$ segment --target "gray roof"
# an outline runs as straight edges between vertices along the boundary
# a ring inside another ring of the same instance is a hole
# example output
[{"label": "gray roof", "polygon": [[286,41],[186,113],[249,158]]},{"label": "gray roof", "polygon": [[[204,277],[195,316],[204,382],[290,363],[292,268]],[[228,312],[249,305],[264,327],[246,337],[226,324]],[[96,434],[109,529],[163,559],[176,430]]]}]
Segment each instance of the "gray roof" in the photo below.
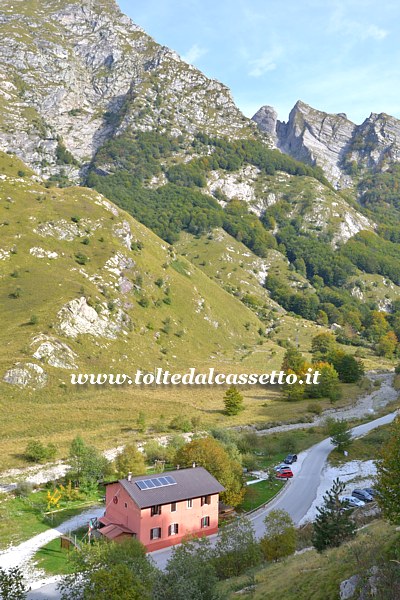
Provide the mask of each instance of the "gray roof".
[{"label": "gray roof", "polygon": [[[118,481],[124,488],[137,505],[141,508],[145,508],[156,505],[161,505],[218,493],[222,492],[226,489],[203,467],[190,468],[175,470],[153,475],[145,475],[132,477],[131,482],[125,478]],[[136,481],[166,476],[167,474],[176,480],[176,484],[163,487],[142,490],[137,486]]]}]

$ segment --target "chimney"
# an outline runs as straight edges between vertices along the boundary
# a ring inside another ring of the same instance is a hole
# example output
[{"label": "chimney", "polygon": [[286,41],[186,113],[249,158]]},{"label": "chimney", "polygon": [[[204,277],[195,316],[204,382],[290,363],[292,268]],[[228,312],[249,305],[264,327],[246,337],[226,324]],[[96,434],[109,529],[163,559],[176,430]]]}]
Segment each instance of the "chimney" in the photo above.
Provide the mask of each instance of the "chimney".
[{"label": "chimney", "polygon": [[196,468],[196,464],[197,463],[193,462],[192,467],[195,468]]},{"label": "chimney", "polygon": [[131,482],[132,478],[132,474],[133,473],[129,472],[127,478],[128,482]]}]

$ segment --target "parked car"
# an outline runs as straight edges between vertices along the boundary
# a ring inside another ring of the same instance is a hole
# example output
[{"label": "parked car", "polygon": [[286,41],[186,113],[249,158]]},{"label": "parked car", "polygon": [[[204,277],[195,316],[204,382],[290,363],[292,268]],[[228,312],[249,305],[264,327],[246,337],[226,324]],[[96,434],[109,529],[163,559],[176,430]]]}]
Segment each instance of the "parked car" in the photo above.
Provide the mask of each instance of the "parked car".
[{"label": "parked car", "polygon": [[363,492],[364,491],[366,492],[370,495],[375,499],[379,494],[379,492],[374,488],[364,488]]},{"label": "parked car", "polygon": [[343,504],[347,504],[349,508],[356,508],[360,507],[365,506],[365,502],[353,496],[343,496],[339,498],[340,500]]},{"label": "parked car", "polygon": [[364,489],[354,489],[352,492],[352,496],[356,498],[365,502],[372,502],[373,500],[373,496]]},{"label": "parked car", "polygon": [[284,459],[284,463],[289,465],[292,464],[297,461],[297,455],[295,454],[288,454],[286,458]]},{"label": "parked car", "polygon": [[274,468],[276,472],[276,477],[280,479],[288,479],[293,477],[293,473],[290,467],[286,465],[279,465],[275,467]]}]

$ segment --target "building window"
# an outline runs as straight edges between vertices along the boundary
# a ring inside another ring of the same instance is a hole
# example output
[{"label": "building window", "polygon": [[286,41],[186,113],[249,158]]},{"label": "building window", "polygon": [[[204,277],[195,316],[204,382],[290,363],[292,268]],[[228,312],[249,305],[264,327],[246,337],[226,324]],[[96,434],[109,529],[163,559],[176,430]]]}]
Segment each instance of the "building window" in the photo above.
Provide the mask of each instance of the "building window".
[{"label": "building window", "polygon": [[161,538],[161,528],[157,527],[159,528],[154,528],[150,530],[150,540],[157,539]]},{"label": "building window", "polygon": [[160,515],[161,515],[161,505],[156,505],[151,507],[151,516]]},{"label": "building window", "polygon": [[128,504],[125,502],[124,504],[125,508],[128,508]]},{"label": "building window", "polygon": [[177,509],[176,502],[172,502],[174,503],[171,503],[171,512],[176,512]]},{"label": "building window", "polygon": [[187,502],[187,508],[192,508],[193,506],[193,501],[192,499],[188,499]]},{"label": "building window", "polygon": [[174,524],[169,525],[168,530],[168,536],[177,535],[179,530],[179,525],[176,523],[172,523]]},{"label": "building window", "polygon": [[201,497],[201,506],[206,505],[210,505],[211,503],[211,497],[212,496],[209,495]]},{"label": "building window", "polygon": [[208,516],[206,516],[201,519],[201,528],[205,528],[210,526],[210,517]]}]

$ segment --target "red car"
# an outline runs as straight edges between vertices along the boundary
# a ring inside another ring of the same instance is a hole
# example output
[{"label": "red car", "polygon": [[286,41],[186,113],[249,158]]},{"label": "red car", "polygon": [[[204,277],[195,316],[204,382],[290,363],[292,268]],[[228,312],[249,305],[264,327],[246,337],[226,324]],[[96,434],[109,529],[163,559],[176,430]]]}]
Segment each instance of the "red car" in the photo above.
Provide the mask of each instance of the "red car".
[{"label": "red car", "polygon": [[293,473],[290,467],[285,465],[280,465],[276,467],[275,468],[276,474],[276,478],[283,479],[288,479],[293,477]]}]

